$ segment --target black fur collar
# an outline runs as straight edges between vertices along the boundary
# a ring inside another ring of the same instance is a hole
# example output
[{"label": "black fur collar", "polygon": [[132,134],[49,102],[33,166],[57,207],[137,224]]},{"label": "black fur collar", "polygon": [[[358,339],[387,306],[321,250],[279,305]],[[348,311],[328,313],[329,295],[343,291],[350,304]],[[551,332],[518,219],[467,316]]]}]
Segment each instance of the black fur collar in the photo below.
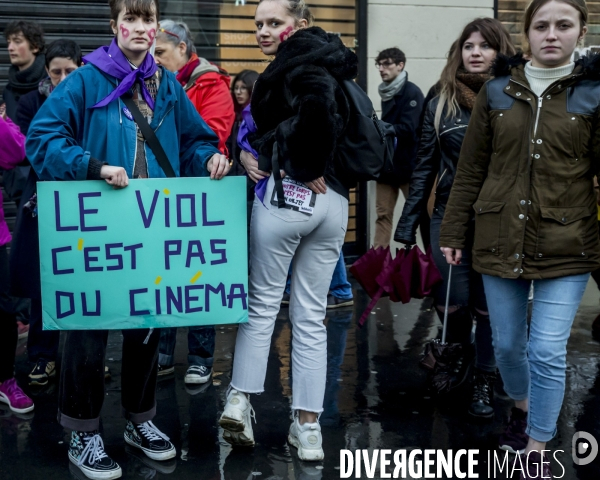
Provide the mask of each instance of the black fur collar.
[{"label": "black fur collar", "polygon": [[515,55],[511,57],[502,54],[498,54],[491,69],[491,77],[500,77],[510,75],[512,68],[521,65],[525,65],[529,61],[523,58],[523,54],[524,53],[520,52]]},{"label": "black fur collar", "polygon": [[[493,77],[499,77],[511,75],[512,68],[517,67],[520,65],[524,65],[529,61],[523,57],[523,55],[520,51],[517,55],[510,57],[500,54],[498,54],[491,71]],[[582,57],[575,62],[575,70],[578,70],[578,73],[587,78],[594,79],[600,79],[600,54],[590,54],[590,55]]]},{"label": "black fur collar", "polygon": [[358,59],[356,55],[344,46],[339,36],[327,33],[319,27],[311,27],[297,31],[291,38],[281,44],[277,55],[260,77],[261,83],[268,83],[279,80],[287,72],[301,65],[314,65],[324,67],[335,77],[339,79],[352,79],[356,77],[358,72]]}]

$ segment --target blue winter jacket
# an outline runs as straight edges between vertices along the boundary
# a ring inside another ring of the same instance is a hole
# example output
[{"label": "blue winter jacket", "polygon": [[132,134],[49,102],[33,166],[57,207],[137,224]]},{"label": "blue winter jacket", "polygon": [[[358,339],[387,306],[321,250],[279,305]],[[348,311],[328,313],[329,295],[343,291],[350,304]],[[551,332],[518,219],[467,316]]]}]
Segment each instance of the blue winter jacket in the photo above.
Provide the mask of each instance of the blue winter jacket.
[{"label": "blue winter jacket", "polygon": [[[128,175],[132,179],[137,145],[136,125],[120,98],[101,108],[89,109],[114,90],[118,80],[106,76],[93,65],[89,64],[71,73],[51,94],[40,109],[29,129],[26,146],[27,157],[41,180],[86,180],[90,158],[125,168]],[[213,155],[218,153],[218,138],[202,119],[171,72],[159,66],[163,71],[156,100],[154,114],[151,124],[177,176],[197,177],[209,175],[205,165]],[[149,178],[166,177],[151,149],[145,145]]]}]

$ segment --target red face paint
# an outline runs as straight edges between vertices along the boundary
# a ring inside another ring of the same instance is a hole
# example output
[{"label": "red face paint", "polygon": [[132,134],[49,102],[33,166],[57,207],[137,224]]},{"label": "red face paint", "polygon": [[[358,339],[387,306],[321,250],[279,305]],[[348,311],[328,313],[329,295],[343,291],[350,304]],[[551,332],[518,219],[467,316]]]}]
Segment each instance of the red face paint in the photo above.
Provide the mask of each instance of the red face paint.
[{"label": "red face paint", "polygon": [[149,29],[148,35],[150,40],[149,41],[149,45],[152,45],[156,36],[156,29],[151,29],[150,31]]},{"label": "red face paint", "polygon": [[120,27],[121,33],[124,39],[128,38],[130,34],[130,31],[123,26],[123,24],[121,24]]},{"label": "red face paint", "polygon": [[286,41],[289,36],[293,30],[293,28],[294,27],[290,26],[280,34],[279,38],[281,42]]}]

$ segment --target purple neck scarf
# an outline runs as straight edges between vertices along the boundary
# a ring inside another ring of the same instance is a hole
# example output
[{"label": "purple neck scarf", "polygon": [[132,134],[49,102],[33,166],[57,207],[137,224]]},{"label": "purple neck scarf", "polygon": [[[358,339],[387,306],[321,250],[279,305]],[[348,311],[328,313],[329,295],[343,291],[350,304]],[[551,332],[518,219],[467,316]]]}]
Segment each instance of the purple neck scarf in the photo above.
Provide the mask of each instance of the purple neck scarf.
[{"label": "purple neck scarf", "polygon": [[147,53],[145,59],[137,69],[133,69],[128,60],[118,46],[116,39],[113,39],[109,47],[103,46],[83,58],[85,64],[90,63],[103,72],[119,80],[120,82],[113,92],[106,97],[91,108],[99,108],[107,105],[124,94],[134,86],[135,82],[139,80],[142,88],[142,92],[144,99],[150,108],[153,110],[155,105],[150,93],[145,85],[144,80],[155,74],[158,68],[151,54]]}]

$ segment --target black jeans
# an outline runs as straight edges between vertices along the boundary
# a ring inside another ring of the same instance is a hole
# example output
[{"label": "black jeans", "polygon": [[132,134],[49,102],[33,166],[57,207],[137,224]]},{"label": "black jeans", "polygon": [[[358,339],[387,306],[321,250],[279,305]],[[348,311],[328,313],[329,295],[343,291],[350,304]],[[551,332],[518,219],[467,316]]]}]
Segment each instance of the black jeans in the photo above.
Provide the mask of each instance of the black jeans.
[{"label": "black jeans", "polygon": [[18,339],[18,334],[15,314],[14,311],[14,301],[9,294],[10,290],[10,282],[8,256],[6,244],[0,247],[0,383],[12,378],[14,374],[15,352]]},{"label": "black jeans", "polygon": [[[61,366],[58,421],[63,427],[78,431],[91,431],[99,429],[99,417],[105,395],[104,369],[108,330],[87,330],[85,331],[67,331]],[[154,330],[148,340],[147,345],[143,343],[148,336],[149,329],[123,330],[123,346],[121,392],[121,399],[124,418],[136,423],[143,423],[152,419],[156,412],[156,391],[158,356],[160,330]]]},{"label": "black jeans", "polygon": [[[495,372],[496,364],[492,340],[492,332],[488,314],[483,316],[480,312],[487,312],[487,304],[482,276],[472,268],[471,261],[472,255],[470,246],[462,250],[463,255],[460,265],[452,267],[452,275],[450,292],[449,307],[462,307],[469,310],[476,315],[477,323],[475,334],[476,358],[476,368],[488,372]],[[449,277],[449,267],[439,245],[440,229],[443,216],[435,209],[431,221],[431,244],[434,261],[442,276],[443,280],[437,288],[435,296],[436,306],[445,307],[447,289]],[[471,343],[472,317],[468,314],[449,315],[448,338],[450,342]],[[452,323],[451,317],[455,317],[462,324]],[[460,332],[465,332],[459,334],[457,338],[454,334]]]},{"label": "black jeans", "polygon": [[31,308],[27,346],[29,361],[36,362],[41,359],[48,361],[56,361],[57,357],[60,337],[60,330],[43,330],[42,315],[42,304],[40,299],[31,299]]}]

